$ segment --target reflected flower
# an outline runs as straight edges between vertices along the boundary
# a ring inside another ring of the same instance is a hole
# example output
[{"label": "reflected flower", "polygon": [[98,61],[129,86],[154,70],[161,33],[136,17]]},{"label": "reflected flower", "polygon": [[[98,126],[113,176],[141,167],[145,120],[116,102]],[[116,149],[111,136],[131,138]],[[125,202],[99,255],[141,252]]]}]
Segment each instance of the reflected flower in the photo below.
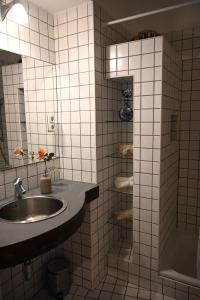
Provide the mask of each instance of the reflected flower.
[{"label": "reflected flower", "polygon": [[13,151],[13,152],[16,157],[23,156],[24,155],[24,151],[23,151],[22,147],[18,147],[20,146],[16,147]]}]

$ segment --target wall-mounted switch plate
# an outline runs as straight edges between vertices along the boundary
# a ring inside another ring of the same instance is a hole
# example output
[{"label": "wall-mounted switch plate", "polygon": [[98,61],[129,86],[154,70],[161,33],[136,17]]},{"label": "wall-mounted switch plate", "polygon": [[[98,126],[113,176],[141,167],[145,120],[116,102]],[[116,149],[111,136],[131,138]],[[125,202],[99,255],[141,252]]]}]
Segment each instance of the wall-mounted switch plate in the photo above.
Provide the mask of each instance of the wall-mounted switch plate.
[{"label": "wall-mounted switch plate", "polygon": [[48,114],[47,119],[48,132],[55,132],[55,116],[53,115],[49,115]]}]

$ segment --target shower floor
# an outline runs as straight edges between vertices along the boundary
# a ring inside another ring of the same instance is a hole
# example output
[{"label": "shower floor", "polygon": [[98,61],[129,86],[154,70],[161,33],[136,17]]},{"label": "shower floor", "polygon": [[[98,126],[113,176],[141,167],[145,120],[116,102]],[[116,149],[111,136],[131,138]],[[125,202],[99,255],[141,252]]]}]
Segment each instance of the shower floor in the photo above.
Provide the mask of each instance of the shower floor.
[{"label": "shower floor", "polygon": [[177,229],[172,238],[167,245],[165,251],[163,255],[163,261],[162,269],[160,273],[161,277],[167,278],[184,284],[188,284],[200,288],[200,281],[197,277],[196,265],[197,259],[197,249],[198,241],[197,234]]}]

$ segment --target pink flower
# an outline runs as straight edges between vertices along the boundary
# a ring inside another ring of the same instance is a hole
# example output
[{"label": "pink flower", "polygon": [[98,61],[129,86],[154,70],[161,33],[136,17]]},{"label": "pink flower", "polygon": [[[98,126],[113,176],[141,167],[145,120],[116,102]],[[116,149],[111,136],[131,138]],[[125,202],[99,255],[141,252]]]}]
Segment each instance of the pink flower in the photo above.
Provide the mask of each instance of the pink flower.
[{"label": "pink flower", "polygon": [[17,157],[22,156],[24,153],[22,148],[18,146],[19,147],[17,147],[13,150],[13,154]]},{"label": "pink flower", "polygon": [[36,153],[37,159],[42,160],[46,157],[45,156],[47,153],[46,149],[42,147],[39,147]]},{"label": "pink flower", "polygon": [[46,149],[42,147],[39,147],[36,153],[37,159],[42,160],[44,160],[47,153]]}]

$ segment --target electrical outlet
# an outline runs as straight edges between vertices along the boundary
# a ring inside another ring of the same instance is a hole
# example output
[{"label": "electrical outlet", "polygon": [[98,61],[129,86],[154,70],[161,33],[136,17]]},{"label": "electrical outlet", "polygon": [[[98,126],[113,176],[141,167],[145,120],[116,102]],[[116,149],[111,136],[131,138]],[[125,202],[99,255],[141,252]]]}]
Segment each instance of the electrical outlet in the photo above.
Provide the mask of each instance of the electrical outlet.
[{"label": "electrical outlet", "polygon": [[55,119],[54,115],[49,115],[47,118],[48,132],[55,132]]},{"label": "electrical outlet", "polygon": [[55,124],[48,124],[48,132],[55,132]]}]

